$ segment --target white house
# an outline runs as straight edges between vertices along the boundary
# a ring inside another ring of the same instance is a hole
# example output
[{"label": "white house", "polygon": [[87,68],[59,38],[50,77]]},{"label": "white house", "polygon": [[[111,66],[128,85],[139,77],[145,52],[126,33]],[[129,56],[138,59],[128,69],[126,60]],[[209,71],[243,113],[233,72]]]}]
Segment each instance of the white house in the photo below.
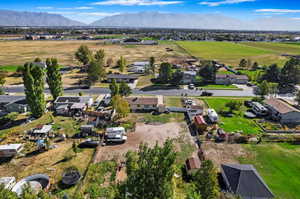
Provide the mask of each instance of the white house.
[{"label": "white house", "polygon": [[2,157],[7,158],[12,157],[16,155],[21,152],[23,148],[23,144],[10,144],[6,145],[0,145],[0,158]]},{"label": "white house", "polygon": [[299,110],[283,101],[279,99],[275,98],[270,98],[264,101],[264,104],[265,102],[267,108],[270,110],[272,118],[279,121],[283,124],[300,124],[300,110]]},{"label": "white house", "polygon": [[131,111],[135,112],[138,111],[156,111],[160,108],[158,107],[163,104],[163,100],[162,96],[157,96],[153,97],[130,97],[126,98],[126,99],[130,106]]}]

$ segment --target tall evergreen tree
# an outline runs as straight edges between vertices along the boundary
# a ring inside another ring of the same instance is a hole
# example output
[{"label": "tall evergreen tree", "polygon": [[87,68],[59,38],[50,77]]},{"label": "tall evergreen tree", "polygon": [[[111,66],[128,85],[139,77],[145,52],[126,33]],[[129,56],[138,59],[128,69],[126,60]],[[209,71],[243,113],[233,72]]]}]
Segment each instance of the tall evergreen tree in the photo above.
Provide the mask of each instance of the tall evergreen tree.
[{"label": "tall evergreen tree", "polygon": [[44,70],[39,66],[32,63],[26,63],[26,64],[18,70],[22,72],[22,75],[25,89],[26,99],[31,111],[32,115],[37,118],[41,117],[45,112],[45,103],[44,92],[45,74]]},{"label": "tall evergreen tree", "polygon": [[92,59],[88,66],[88,80],[90,84],[94,84],[95,82],[100,81],[106,76],[106,74],[105,70],[103,66],[103,62],[95,59]]},{"label": "tall evergreen tree", "polygon": [[128,84],[123,81],[119,84],[119,92],[121,96],[128,96],[132,93],[131,89],[128,85]]},{"label": "tall evergreen tree", "polygon": [[290,84],[295,85],[299,83],[300,83],[300,60],[293,58],[290,59],[290,60],[286,62],[286,63],[281,71],[280,78],[280,85],[286,85]]},{"label": "tall evergreen tree", "polygon": [[118,61],[117,60],[117,64],[118,66],[120,71],[123,72],[125,71],[126,65],[127,65],[126,60],[122,55]]},{"label": "tall evergreen tree", "polygon": [[150,65],[150,69],[154,75],[155,71],[155,59],[152,55],[152,58],[151,56],[149,61]]},{"label": "tall evergreen tree", "polygon": [[281,71],[279,67],[278,68],[277,64],[272,64],[272,65],[268,67],[262,77],[263,80],[266,80],[270,82],[278,83],[280,80],[280,75]]},{"label": "tall evergreen tree", "polygon": [[49,58],[46,60],[47,70],[46,75],[47,73],[47,77],[46,79],[49,86],[50,91],[53,98],[53,100],[54,100],[58,99],[56,98],[63,95],[63,90],[62,79],[57,59],[53,58]]},{"label": "tall evergreen tree", "polygon": [[159,78],[161,82],[167,84],[165,83],[169,83],[169,82],[172,78],[172,67],[170,63],[165,63],[167,62],[163,63],[160,65],[159,74]]},{"label": "tall evergreen tree", "polygon": [[218,180],[217,176],[218,176],[217,172],[211,160],[205,160],[202,164],[200,169],[198,170],[194,176],[195,184],[200,191],[202,197],[200,198],[205,199],[214,199],[218,198],[220,193],[219,189]]},{"label": "tall evergreen tree", "polygon": [[111,96],[119,95],[119,85],[117,84],[115,79],[113,79],[111,84],[109,86],[111,92]]},{"label": "tall evergreen tree", "polygon": [[215,81],[215,77],[217,72],[217,69],[213,63],[214,62],[208,61],[204,61],[206,62],[203,62],[200,71],[199,69],[199,74],[202,78],[203,76],[204,81],[209,82],[213,82]]}]

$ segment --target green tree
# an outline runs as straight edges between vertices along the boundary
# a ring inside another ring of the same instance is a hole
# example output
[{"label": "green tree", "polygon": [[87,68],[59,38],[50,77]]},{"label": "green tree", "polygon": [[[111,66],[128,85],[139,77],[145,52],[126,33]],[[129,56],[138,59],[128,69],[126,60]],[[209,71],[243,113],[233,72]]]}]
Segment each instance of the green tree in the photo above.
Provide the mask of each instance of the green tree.
[{"label": "green tree", "polygon": [[252,66],[252,70],[257,70],[259,66],[257,62],[254,62]]},{"label": "green tree", "polygon": [[22,71],[22,75],[25,89],[26,100],[30,108],[32,115],[37,118],[41,117],[45,112],[45,101],[44,92],[45,74],[44,70],[39,66],[32,63],[26,63],[24,66],[17,70]]},{"label": "green tree", "polygon": [[92,53],[86,45],[81,45],[75,53],[75,57],[78,61],[84,65],[87,65],[89,63],[92,56]]},{"label": "green tree", "polygon": [[47,70],[46,75],[47,73],[47,77],[46,79],[49,86],[50,91],[53,98],[53,100],[54,100],[58,99],[56,98],[63,95],[63,90],[62,79],[57,59],[53,58],[49,58],[46,60]]},{"label": "green tree", "polygon": [[129,96],[132,92],[131,88],[128,86],[128,84],[123,81],[119,84],[119,94],[122,96]]},{"label": "green tree", "polygon": [[109,86],[111,92],[111,96],[114,96],[119,95],[119,85],[117,84],[115,79],[113,79],[111,84]]},{"label": "green tree", "polygon": [[177,72],[172,73],[172,78],[170,82],[171,84],[176,86],[180,85],[181,82],[183,77],[183,73],[179,70],[175,71]]},{"label": "green tree", "polygon": [[217,171],[214,166],[211,160],[204,160],[202,164],[200,169],[196,172],[193,178],[196,186],[200,191],[202,198],[203,199],[215,199],[219,197],[220,193],[218,182],[218,176]]},{"label": "green tree", "polygon": [[172,75],[172,67],[170,63],[165,63],[167,62],[163,63],[160,65],[159,74],[159,80],[162,81],[160,82],[165,84],[169,83],[170,79],[171,81]]},{"label": "green tree", "polygon": [[265,80],[258,85],[259,90],[259,94],[260,94],[262,99],[264,99],[266,95],[268,95],[270,92],[270,88],[269,83]]},{"label": "green tree", "polygon": [[155,59],[152,55],[152,58],[151,56],[149,60],[150,66],[150,68],[153,74],[155,73]]},{"label": "green tree", "polygon": [[173,146],[172,141],[168,140],[164,143],[164,147],[160,147],[157,143],[153,148],[149,148],[147,144],[141,144],[137,153],[137,157],[131,155],[126,161],[126,165],[130,165],[130,170],[127,174],[128,177],[125,183],[125,188],[126,192],[130,194],[130,198],[149,199],[168,199],[174,197],[174,189],[172,180],[174,175],[174,170],[176,157],[176,153]]},{"label": "green tree", "polygon": [[217,74],[217,69],[213,63],[214,62],[208,61],[203,61],[201,65],[201,67],[199,71],[199,75],[203,78],[205,82],[214,82],[215,80],[216,72]]},{"label": "green tree", "polygon": [[290,60],[286,62],[286,63],[281,71],[280,78],[280,84],[281,86],[285,85],[289,85],[290,84],[295,85],[299,83],[300,83],[300,60],[293,58],[290,59]]},{"label": "green tree", "polygon": [[232,113],[233,111],[237,111],[241,108],[242,104],[240,101],[230,101],[226,103],[225,106],[225,107],[229,108],[229,112]]},{"label": "green tree", "polygon": [[296,101],[299,107],[300,104],[300,91],[298,91],[296,95],[295,101]]},{"label": "green tree", "polygon": [[247,63],[248,64],[246,59],[241,59],[240,64],[239,62],[239,67],[243,68],[247,67]]},{"label": "green tree", "polygon": [[5,189],[4,184],[0,184],[0,194],[1,198],[8,199],[18,199],[18,198],[17,194],[7,189]]},{"label": "green tree", "polygon": [[6,81],[6,77],[7,75],[5,71],[1,70],[0,71],[0,87],[1,85],[0,89],[0,93],[1,95],[4,94],[4,88],[3,88]]},{"label": "green tree", "polygon": [[280,80],[281,69],[276,65],[278,64],[273,64],[267,68],[265,72],[262,76],[262,80],[268,80],[266,81],[271,82],[278,83]]},{"label": "green tree", "polygon": [[117,60],[117,64],[118,66],[120,71],[123,72],[124,72],[127,64],[126,65],[126,60],[122,55],[118,61]]},{"label": "green tree", "polygon": [[130,108],[128,102],[119,95],[115,95],[114,97],[113,95],[112,101],[112,105],[114,109],[115,109],[117,113],[119,118],[121,118],[125,117],[129,114],[130,110]]},{"label": "green tree", "polygon": [[88,80],[90,84],[93,84],[99,81],[103,80],[106,75],[105,68],[104,70],[103,62],[96,59],[92,59],[88,66]]},{"label": "green tree", "polygon": [[79,150],[77,145],[74,141],[72,144],[72,150],[75,155],[76,157]]},{"label": "green tree", "polygon": [[97,60],[95,61],[101,62],[101,65],[104,66],[105,60],[105,54],[104,49],[99,49],[101,50],[96,51],[94,58]]},{"label": "green tree", "polygon": [[34,59],[34,63],[35,62],[39,63],[43,61],[38,57]]}]

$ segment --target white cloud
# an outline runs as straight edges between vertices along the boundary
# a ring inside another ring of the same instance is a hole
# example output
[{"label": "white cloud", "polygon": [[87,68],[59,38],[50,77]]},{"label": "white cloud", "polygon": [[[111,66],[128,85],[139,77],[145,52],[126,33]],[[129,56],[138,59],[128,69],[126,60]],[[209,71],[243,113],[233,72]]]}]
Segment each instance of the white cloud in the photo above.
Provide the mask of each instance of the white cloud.
[{"label": "white cloud", "polygon": [[199,3],[199,4],[204,5],[205,5],[213,7],[222,5],[231,4],[237,4],[247,2],[253,2],[257,0],[224,0],[222,1],[204,1]]},{"label": "white cloud", "polygon": [[137,5],[139,6],[143,6],[164,5],[169,5],[180,4],[184,2],[182,1],[171,1],[153,0],[106,0],[104,1],[92,3],[92,5],[118,5],[129,6],[133,6]]},{"label": "white cloud", "polygon": [[85,6],[81,6],[83,7],[76,7],[72,9],[81,10],[86,10],[93,9],[93,7]]},{"label": "white cloud", "polygon": [[258,9],[256,10],[255,11],[255,12],[262,13],[300,13],[300,10],[284,9]]},{"label": "white cloud", "polygon": [[36,7],[36,9],[45,10],[53,9],[53,7],[49,6],[39,6],[41,7]]}]

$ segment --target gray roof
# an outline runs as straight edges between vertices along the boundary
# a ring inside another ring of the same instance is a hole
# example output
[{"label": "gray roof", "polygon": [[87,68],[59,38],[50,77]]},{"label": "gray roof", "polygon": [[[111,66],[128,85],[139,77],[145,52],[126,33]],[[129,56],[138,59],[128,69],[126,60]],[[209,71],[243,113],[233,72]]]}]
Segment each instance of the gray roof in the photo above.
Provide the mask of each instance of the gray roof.
[{"label": "gray roof", "polygon": [[54,103],[58,104],[61,103],[88,103],[89,101],[92,97],[88,96],[61,96],[57,98]]},{"label": "gray roof", "polygon": [[246,197],[254,199],[263,198],[273,198],[274,196],[273,194],[254,167],[252,165],[232,164],[222,164],[221,167],[224,180],[231,192],[242,197]]},{"label": "gray roof", "polygon": [[129,75],[125,74],[110,74],[106,77],[109,79],[138,79],[139,76],[138,75],[130,74]]},{"label": "gray roof", "polygon": [[15,102],[20,100],[24,100],[25,98],[25,96],[21,96],[7,95],[0,95],[0,103],[5,104],[12,103],[10,102]]}]

